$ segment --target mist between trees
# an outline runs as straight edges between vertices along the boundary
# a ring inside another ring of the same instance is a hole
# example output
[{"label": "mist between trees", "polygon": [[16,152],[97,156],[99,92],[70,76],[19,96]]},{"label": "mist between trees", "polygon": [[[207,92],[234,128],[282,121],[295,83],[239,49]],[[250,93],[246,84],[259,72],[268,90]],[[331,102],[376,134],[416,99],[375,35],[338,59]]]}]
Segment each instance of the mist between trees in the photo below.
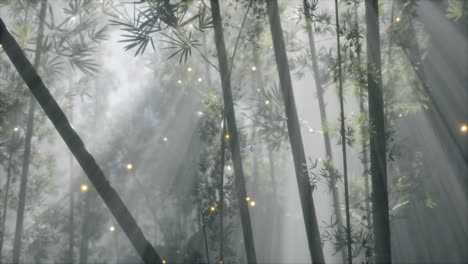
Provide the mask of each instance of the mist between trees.
[{"label": "mist between trees", "polygon": [[339,0],[264,0],[189,1],[157,0],[131,1],[100,0],[2,0],[0,6],[0,263],[397,263],[463,263],[468,261],[468,106],[468,3],[464,0]]}]

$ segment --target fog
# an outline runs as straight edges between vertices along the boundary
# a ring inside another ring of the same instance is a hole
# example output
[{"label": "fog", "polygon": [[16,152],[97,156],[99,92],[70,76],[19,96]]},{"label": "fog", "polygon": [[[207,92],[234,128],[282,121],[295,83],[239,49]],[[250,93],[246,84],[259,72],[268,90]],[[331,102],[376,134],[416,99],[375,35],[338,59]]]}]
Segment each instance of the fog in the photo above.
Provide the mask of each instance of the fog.
[{"label": "fog", "polygon": [[[320,252],[325,263],[468,263],[468,85],[468,8],[464,0],[412,1],[401,0],[373,1],[338,1],[340,52],[338,57],[335,1],[231,0],[221,1],[9,0],[0,2],[0,16],[8,31],[0,31],[0,225],[0,263],[322,263]],[[53,104],[38,93],[31,98],[39,103],[31,116],[30,90],[39,89],[39,80],[26,84],[21,77],[33,75],[24,64],[13,66],[22,53],[26,56],[68,119],[58,122],[42,108]],[[81,138],[91,158],[71,134],[63,134],[69,123]],[[273,25],[277,2],[282,30]],[[380,65],[371,63],[376,46]],[[380,31],[373,35],[373,15]],[[19,52],[10,40],[12,36],[20,46]],[[222,23],[215,18],[218,4]],[[378,6],[378,14],[373,14],[372,5]],[[107,181],[98,181],[101,171]],[[286,54],[288,61],[277,59]]]}]

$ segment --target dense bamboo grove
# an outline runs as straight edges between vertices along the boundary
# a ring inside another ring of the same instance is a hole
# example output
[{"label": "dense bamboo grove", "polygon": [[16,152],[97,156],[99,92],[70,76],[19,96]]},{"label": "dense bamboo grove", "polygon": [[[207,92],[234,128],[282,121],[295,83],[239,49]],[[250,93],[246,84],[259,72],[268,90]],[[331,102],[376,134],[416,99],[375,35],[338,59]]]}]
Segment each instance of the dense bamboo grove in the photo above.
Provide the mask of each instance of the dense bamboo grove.
[{"label": "dense bamboo grove", "polygon": [[131,1],[95,0],[2,0],[0,8],[0,263],[417,263],[463,263],[468,261],[468,79],[468,4],[466,0],[341,0],[267,0],[185,1],[157,0]]}]

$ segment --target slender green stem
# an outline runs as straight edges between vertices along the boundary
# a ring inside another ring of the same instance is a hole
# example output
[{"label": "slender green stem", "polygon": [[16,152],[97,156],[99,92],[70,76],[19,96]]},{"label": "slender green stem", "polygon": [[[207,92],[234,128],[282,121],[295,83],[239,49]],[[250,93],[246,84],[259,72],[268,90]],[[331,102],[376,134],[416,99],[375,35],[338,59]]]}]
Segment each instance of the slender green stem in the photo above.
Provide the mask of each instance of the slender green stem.
[{"label": "slender green stem", "polygon": [[349,198],[349,194],[347,166],[346,138],[345,125],[344,102],[343,88],[342,79],[342,60],[341,53],[340,34],[339,13],[339,9],[338,0],[335,0],[335,11],[337,48],[337,52],[338,58],[337,57],[338,71],[339,100],[340,108],[340,129],[342,150],[343,162],[343,170],[345,198],[346,229],[346,241],[348,252],[348,263],[352,264],[352,251],[351,228],[350,217]]}]

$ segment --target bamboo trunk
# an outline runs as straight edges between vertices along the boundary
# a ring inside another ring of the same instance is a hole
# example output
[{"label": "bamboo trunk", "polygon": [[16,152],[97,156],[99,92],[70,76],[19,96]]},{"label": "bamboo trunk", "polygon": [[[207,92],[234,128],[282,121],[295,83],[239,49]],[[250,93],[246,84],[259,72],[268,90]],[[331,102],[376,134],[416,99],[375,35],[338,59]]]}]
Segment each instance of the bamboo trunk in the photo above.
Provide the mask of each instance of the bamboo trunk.
[{"label": "bamboo trunk", "polygon": [[[25,141],[24,152],[21,176],[19,195],[18,201],[17,214],[13,247],[13,252],[12,263],[18,263],[20,259],[22,244],[22,240],[24,220],[24,214],[26,201],[27,185],[29,170],[31,150],[31,144],[34,127],[34,115],[36,106],[36,102],[33,95],[30,96]],[[47,0],[42,0],[39,15],[39,24],[38,33],[35,50],[34,68],[39,68],[41,58],[44,33],[44,27],[47,8]]]},{"label": "bamboo trunk", "polygon": [[[254,64],[257,70],[255,75],[255,83],[256,88],[254,89],[255,97],[257,100],[259,97],[259,93],[255,89],[259,89],[263,90],[265,89],[262,74],[258,70],[261,69],[259,57],[258,52],[258,48],[254,46],[253,50],[253,54]],[[253,179],[253,185],[251,189],[251,193],[257,193],[259,186],[259,176],[258,161],[257,154],[253,151],[253,175],[252,173]],[[260,146],[259,142],[256,142],[257,138],[256,127],[255,123],[253,123],[251,132],[252,136],[251,140],[254,145],[252,150],[257,150]],[[258,103],[256,102],[256,103],[258,107]]]},{"label": "bamboo trunk", "polygon": [[[304,0],[303,3],[304,9],[304,13],[306,20],[306,30],[308,35],[309,45],[311,52],[312,67],[317,93],[317,97],[318,101],[322,127],[325,149],[325,154],[327,159],[334,167],[333,156],[330,137],[328,132],[323,129],[328,122],[325,103],[324,98],[324,91],[322,86],[322,82],[320,76],[319,67],[312,24],[311,14],[309,9],[310,5],[308,1]],[[342,217],[340,207],[340,201],[338,189],[336,185],[336,179],[335,170],[329,171],[330,175],[330,185],[332,193],[333,201],[333,206],[334,212],[336,216],[338,226],[340,229],[343,225]],[[344,264],[346,261],[346,256],[344,251],[342,251],[342,260]]]},{"label": "bamboo trunk", "polygon": [[272,150],[269,150],[268,148],[268,155],[269,171],[271,179],[272,191],[273,191],[274,203],[277,205],[279,205],[278,197],[277,192],[276,180],[275,173],[274,159]]},{"label": "bamboo trunk", "polygon": [[344,100],[342,78],[342,60],[341,53],[340,34],[339,9],[338,0],[335,0],[335,14],[336,28],[337,50],[338,77],[339,94],[340,114],[340,131],[342,143],[343,173],[344,182],[345,200],[346,227],[346,240],[348,263],[352,264],[352,248],[351,231],[350,214],[349,197],[349,193],[347,167],[346,137],[345,130]]},{"label": "bamboo trunk", "polygon": [[[144,262],[147,263],[162,263],[161,259],[149,242],[146,239],[142,231],[120,197],[110,184],[99,166],[92,155],[88,152],[82,140],[72,127],[63,111],[52,96],[46,87],[34,68],[25,56],[16,41],[8,31],[2,20],[0,20],[0,40],[6,53],[25,82],[28,86],[34,97],[39,103],[52,123],[59,133],[104,201]],[[19,259],[19,248],[18,251],[12,262],[17,263]]]},{"label": "bamboo trunk", "polygon": [[[370,201],[369,171],[368,160],[368,148],[366,143],[366,139],[368,135],[368,131],[363,123],[360,128],[362,136],[361,142],[362,152],[362,157],[363,173],[365,189],[365,207],[368,227],[372,229],[372,215]],[[356,38],[356,48],[357,60],[359,79],[363,79],[362,65],[361,50],[360,37],[359,34]],[[365,100],[365,96],[364,92],[365,88],[360,82],[359,93],[359,104],[360,114],[367,117],[367,112],[364,105]],[[359,32],[358,9],[357,11],[358,3],[356,3],[354,11],[355,19],[355,23],[356,31]]]},{"label": "bamboo trunk", "polygon": [[224,260],[224,177],[225,155],[225,141],[224,136],[226,132],[226,130],[225,119],[223,115],[223,127],[221,137],[220,170],[219,196],[219,213],[220,217],[219,218],[220,230],[219,245],[220,243],[219,260],[221,264]]},{"label": "bamboo trunk", "polygon": [[201,216],[203,236],[205,251],[206,256],[207,264],[210,264],[209,252],[208,243],[207,234],[205,224],[203,220],[203,216]]},{"label": "bamboo trunk", "polygon": [[7,214],[8,204],[8,199],[9,189],[11,177],[12,156],[13,152],[14,151],[10,150],[8,158],[7,171],[7,179],[5,188],[4,193],[4,201],[3,205],[2,214],[0,234],[0,264],[3,263],[2,259],[3,247],[5,235],[5,223]]},{"label": "bamboo trunk", "polygon": [[224,111],[227,121],[227,125],[229,136],[229,141],[232,154],[233,166],[234,164],[235,183],[239,205],[246,254],[248,263],[253,264],[257,262],[252,229],[248,205],[245,201],[247,195],[246,192],[245,181],[240,150],[240,140],[237,128],[234,109],[234,104],[232,94],[230,79],[230,73],[226,51],[223,34],[223,30],[219,4],[219,1],[215,0],[211,0],[211,9],[214,28],[216,48],[217,48],[218,57],[224,100]]},{"label": "bamboo trunk", "polygon": [[380,43],[378,12],[378,0],[365,0],[367,33],[366,39],[367,43],[367,64],[369,119],[369,125],[372,130],[370,134],[370,155],[371,167],[372,197],[373,218],[374,226],[374,237],[375,263],[391,263],[391,255],[390,232],[387,181],[386,154],[386,145],[384,119],[381,66]]},{"label": "bamboo trunk", "polygon": [[[267,149],[268,153],[269,175],[270,173],[272,192],[273,197],[271,204],[274,205],[271,212],[273,216],[272,225],[274,229],[278,229],[281,227],[280,223],[281,214],[282,210],[277,193],[277,189],[275,173],[275,168],[273,150]],[[271,232],[270,239],[271,237],[271,241],[269,244],[269,253],[270,259],[277,257],[281,257],[280,253],[282,244],[281,236],[281,232]]]},{"label": "bamboo trunk", "polygon": [[308,173],[306,160],[295,102],[287,55],[279,13],[277,0],[268,0],[266,2],[272,37],[275,56],[285,108],[289,136],[293,158],[302,209],[304,220],[306,233],[308,241],[309,252],[314,263],[325,263],[324,259],[317,220]]}]

